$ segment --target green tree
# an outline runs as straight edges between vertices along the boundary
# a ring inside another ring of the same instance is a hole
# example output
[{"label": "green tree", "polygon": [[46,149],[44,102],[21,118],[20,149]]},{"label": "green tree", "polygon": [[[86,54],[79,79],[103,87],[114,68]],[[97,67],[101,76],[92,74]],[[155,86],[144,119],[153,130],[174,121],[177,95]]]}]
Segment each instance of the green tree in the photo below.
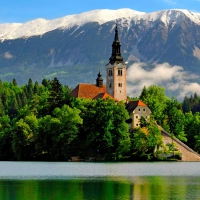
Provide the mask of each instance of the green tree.
[{"label": "green tree", "polygon": [[169,132],[173,135],[177,137],[179,139],[183,141],[187,141],[187,139],[184,131],[185,117],[182,111],[181,105],[176,99],[172,98],[173,99],[168,100],[166,104],[165,110],[164,112],[167,117],[166,120],[166,124],[169,128]]},{"label": "green tree", "polygon": [[161,131],[155,124],[153,119],[146,127],[141,128],[137,128],[133,129],[132,134],[132,140],[131,138],[132,143],[132,147],[131,151],[133,158],[133,159],[137,159],[148,160],[155,159],[155,150],[158,149],[160,148],[158,147],[163,147],[163,139],[161,133]]},{"label": "green tree", "polygon": [[12,149],[12,133],[11,135],[12,130],[11,123],[10,119],[8,115],[3,115],[5,116],[0,117],[0,160],[4,160],[2,161],[8,160],[12,160],[14,159],[14,155]]},{"label": "green tree", "polygon": [[152,85],[147,88],[146,89],[145,85],[142,91],[140,97],[139,95],[139,99],[146,103],[147,105],[150,109],[155,119],[158,123],[158,124],[162,125],[162,122],[164,117],[163,112],[165,108],[167,99],[168,99],[166,95],[165,94],[165,89],[159,86],[153,85]]},{"label": "green tree", "polygon": [[18,112],[19,107],[18,104],[16,97],[14,97],[11,102],[11,103],[8,114],[9,114],[10,118],[12,119],[16,117]]},{"label": "green tree", "polygon": [[185,114],[185,123],[184,130],[187,135],[187,145],[199,152],[200,152],[199,144],[200,134],[200,113],[198,112],[197,112],[194,114],[193,115],[191,111]]},{"label": "green tree", "polygon": [[16,79],[14,78],[12,82],[14,86],[17,86],[18,85]]},{"label": "green tree", "polygon": [[25,119],[21,119],[15,123],[12,133],[12,146],[14,154],[17,160],[32,160],[34,156],[35,152],[35,144],[34,144],[36,136],[38,133],[38,122],[37,118],[33,115],[28,115],[30,116],[26,116]]},{"label": "green tree", "polygon": [[34,85],[33,92],[34,94],[38,94],[39,92],[39,85],[37,81],[36,81]]},{"label": "green tree", "polygon": [[51,83],[51,87],[49,96],[48,100],[50,108],[50,112],[52,112],[56,107],[60,107],[59,108],[63,106],[64,95],[63,91],[62,86],[57,78],[55,77],[53,81]]},{"label": "green tree", "polygon": [[121,102],[117,104],[115,101],[108,98],[109,99],[86,100],[88,99],[77,99],[72,103],[81,110],[81,116],[83,120],[83,124],[80,129],[82,138],[86,140],[86,147],[85,151],[89,155],[99,157],[108,160],[116,160],[121,159],[126,152],[129,151],[130,145],[130,139],[128,131],[128,125],[125,123],[129,116],[127,112],[123,103]]},{"label": "green tree", "polygon": [[29,78],[28,83],[28,85],[26,85],[27,90],[27,94],[26,95],[29,101],[32,97],[33,95],[33,86],[34,88],[33,83],[31,78]]},{"label": "green tree", "polygon": [[47,115],[39,119],[39,130],[38,139],[40,150],[39,148],[40,153],[44,155],[44,157],[45,155],[47,160],[67,160],[71,156],[70,151],[70,146],[73,141],[77,136],[79,124],[81,124],[82,120],[79,115],[80,111],[79,110],[75,108],[73,109],[66,105],[65,105],[61,108],[56,108],[53,112],[53,116]]}]

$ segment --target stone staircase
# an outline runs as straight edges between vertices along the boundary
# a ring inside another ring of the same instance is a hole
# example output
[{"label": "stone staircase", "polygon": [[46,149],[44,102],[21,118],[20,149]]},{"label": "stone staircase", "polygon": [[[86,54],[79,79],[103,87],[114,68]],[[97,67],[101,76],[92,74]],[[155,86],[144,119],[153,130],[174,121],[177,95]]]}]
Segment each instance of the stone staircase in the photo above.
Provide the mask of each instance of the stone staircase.
[{"label": "stone staircase", "polygon": [[[173,141],[179,150],[182,154],[182,161],[186,161],[190,162],[195,161],[200,161],[200,155],[189,147],[179,140],[180,139],[174,138]],[[170,133],[169,133],[163,129],[163,128],[159,126],[159,127],[161,130],[162,135],[165,142],[166,143],[172,143],[172,139],[170,135]]]}]

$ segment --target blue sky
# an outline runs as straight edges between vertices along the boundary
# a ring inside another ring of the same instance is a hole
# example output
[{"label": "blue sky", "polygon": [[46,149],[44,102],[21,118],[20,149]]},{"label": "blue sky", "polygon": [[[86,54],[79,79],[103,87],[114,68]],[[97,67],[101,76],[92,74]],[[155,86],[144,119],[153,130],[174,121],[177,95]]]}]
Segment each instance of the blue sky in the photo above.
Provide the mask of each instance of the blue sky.
[{"label": "blue sky", "polygon": [[134,10],[146,12],[151,12],[160,10],[177,8],[180,9],[187,9],[191,11],[198,12],[200,13],[200,0],[2,0],[0,3],[0,23],[26,22],[38,18],[53,19],[65,16],[71,14],[78,14],[83,12],[92,10],[97,9],[113,9],[126,8],[130,8]]}]

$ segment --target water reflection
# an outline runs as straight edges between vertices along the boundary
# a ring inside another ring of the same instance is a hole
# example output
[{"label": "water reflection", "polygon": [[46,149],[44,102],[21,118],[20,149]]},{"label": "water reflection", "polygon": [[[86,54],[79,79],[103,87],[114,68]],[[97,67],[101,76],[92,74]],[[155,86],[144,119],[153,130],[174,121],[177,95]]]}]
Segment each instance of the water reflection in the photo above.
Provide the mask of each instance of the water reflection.
[{"label": "water reflection", "polygon": [[129,199],[138,200],[142,199],[143,200],[162,200],[171,199],[175,200],[186,199],[200,199],[200,177],[193,177],[189,176],[185,177],[174,177],[166,176],[168,177],[150,176],[142,177],[141,175],[136,177],[113,177],[89,179],[52,180],[0,180],[0,200],[20,200],[24,199],[33,200],[59,200],[63,199],[72,200],[119,200],[124,200]]}]

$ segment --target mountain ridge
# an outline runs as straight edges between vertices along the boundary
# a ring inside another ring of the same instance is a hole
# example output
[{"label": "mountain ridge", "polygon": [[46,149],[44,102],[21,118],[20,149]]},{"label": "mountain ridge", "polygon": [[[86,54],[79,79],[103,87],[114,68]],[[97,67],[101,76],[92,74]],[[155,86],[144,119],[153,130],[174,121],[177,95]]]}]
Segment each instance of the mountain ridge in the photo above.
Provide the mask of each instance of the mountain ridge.
[{"label": "mountain ridge", "polygon": [[[160,18],[167,26],[171,20],[172,22],[176,18],[180,17],[180,13],[183,13],[185,15],[195,23],[200,25],[200,13],[197,13],[186,10],[180,9],[176,9],[164,10],[148,13],[137,11],[127,8],[115,10],[104,9],[94,10],[78,14],[64,16],[64,17],[51,20],[47,20],[43,18],[39,18],[23,23],[12,23],[0,24],[0,41],[11,39],[23,38],[28,38],[34,36],[42,35],[48,32],[59,28],[64,29],[70,28],[74,26],[81,26],[87,23],[92,22],[98,22],[100,25],[106,22],[120,19],[124,18],[128,18],[131,20],[139,21],[140,20],[148,20],[148,22],[154,22]],[[166,17],[171,15],[172,18]]]}]

